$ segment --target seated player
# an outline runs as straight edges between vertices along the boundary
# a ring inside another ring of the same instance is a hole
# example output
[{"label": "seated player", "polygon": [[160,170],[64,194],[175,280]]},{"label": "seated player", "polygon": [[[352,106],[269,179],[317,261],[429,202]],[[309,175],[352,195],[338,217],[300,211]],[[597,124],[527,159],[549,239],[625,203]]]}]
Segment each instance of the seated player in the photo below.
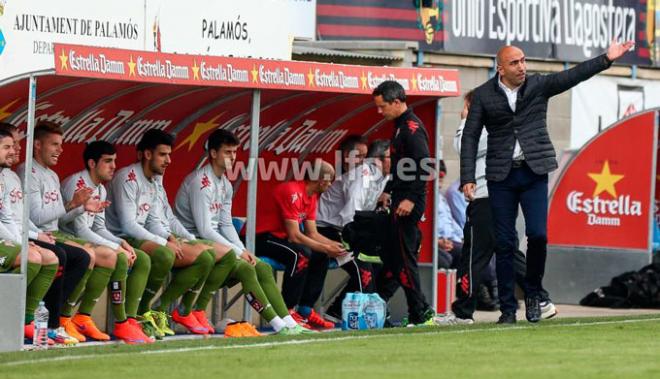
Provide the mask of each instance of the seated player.
[{"label": "seated player", "polygon": [[[271,267],[262,261],[245,248],[232,223],[232,208],[233,188],[225,173],[235,163],[239,140],[230,132],[219,129],[209,135],[206,146],[208,154],[209,164],[193,172],[187,176],[177,194],[175,206],[176,213],[184,226],[197,237],[203,238],[225,246],[230,246],[233,252],[239,259],[235,261],[235,266],[229,277],[230,281],[242,283],[243,292],[251,305],[274,329],[276,333],[284,335],[293,335],[307,332],[290,315],[275,281]],[[192,312],[201,324],[212,328],[206,319],[205,310],[211,297],[223,284],[227,284],[220,275],[214,272],[220,269],[214,269],[203,287]],[[190,311],[185,295],[182,304],[188,307],[181,312]]]},{"label": "seated player", "polygon": [[[112,310],[115,320],[113,335],[117,338],[129,344],[136,344],[154,342],[144,334],[136,319],[138,304],[144,290],[151,265],[149,257],[143,252],[130,246],[126,241],[115,236],[107,230],[105,223],[105,209],[98,212],[85,212],[76,216],[73,220],[61,223],[62,230],[66,232],[80,237],[98,246],[103,246],[113,250],[116,255],[116,268],[110,280],[109,290],[111,295]],[[71,201],[76,191],[87,188],[92,188],[92,198],[106,205],[107,192],[103,184],[111,180],[115,170],[116,151],[113,145],[105,141],[96,141],[86,145],[83,155],[85,170],[77,172],[65,179],[62,185],[62,193],[65,201]]]},{"label": "seated player", "polygon": [[[111,249],[100,246],[94,246],[86,241],[66,233],[59,231],[58,223],[60,219],[67,220],[85,212],[98,212],[101,208],[100,202],[91,198],[91,189],[87,188],[76,191],[71,201],[64,203],[60,188],[60,182],[58,176],[52,169],[58,162],[63,150],[63,130],[57,125],[50,122],[41,122],[34,129],[34,160],[30,185],[27,191],[30,198],[30,218],[37,228],[52,235],[64,250],[83,249],[90,257],[89,268],[68,296],[61,310],[60,324],[70,336],[82,342],[88,337],[96,340],[105,341],[109,340],[110,336],[100,331],[91,318],[91,313],[115,271],[116,255]],[[72,317],[74,308],[80,300],[80,305],[76,314]],[[19,174],[24,175],[24,169],[19,165]]]},{"label": "seated player", "polygon": [[[158,218],[159,199],[158,176],[162,176],[170,163],[173,140],[172,136],[160,130],[152,129],[146,132],[137,146],[139,161],[118,171],[111,182],[108,195],[111,202],[107,214],[107,226],[112,233],[126,240],[130,245],[147,253],[151,258],[151,269],[145,290],[138,309],[145,334],[161,338],[166,335],[175,335],[169,326],[167,310],[170,304],[189,290],[195,288],[198,282],[206,280],[214,262],[215,250],[202,244],[195,245],[172,234],[166,237],[154,232],[154,226],[158,226],[161,222]],[[173,278],[161,296],[159,305],[152,309],[152,302],[173,267]],[[189,328],[192,333],[207,334],[207,329]]]},{"label": "seated player", "polygon": [[[90,263],[90,257],[84,250],[58,243],[54,239],[51,234],[39,230],[28,217],[28,233],[30,241],[38,246],[51,251],[55,254],[59,263],[56,276],[43,299],[50,314],[48,322],[48,334],[54,343],[63,344],[75,344],[79,341],[69,335],[64,328],[60,326],[60,311],[64,301],[75,288],[86,272]],[[18,229],[18,234],[22,236],[23,224],[23,188],[20,177],[8,167],[1,170],[1,176],[4,188],[5,199],[3,201],[2,214],[6,221],[12,220]],[[20,159],[21,145],[20,141],[24,137],[15,126],[7,123],[0,123],[0,129],[8,131],[12,134],[14,142],[14,152],[7,166],[12,166],[18,163]],[[33,330],[32,323],[28,326],[30,334]]]},{"label": "seated player", "polygon": [[[52,251],[38,246],[30,242],[27,251],[28,255],[27,272],[27,289],[25,311],[24,337],[30,341],[34,335],[34,312],[38,304],[45,296],[56,275],[59,263],[57,257]],[[0,272],[20,272],[21,252],[22,225],[16,223],[11,211],[9,204],[11,200],[4,181],[4,175],[0,175]],[[0,169],[9,169],[13,161],[15,153],[13,136],[10,129],[0,128]]]}]

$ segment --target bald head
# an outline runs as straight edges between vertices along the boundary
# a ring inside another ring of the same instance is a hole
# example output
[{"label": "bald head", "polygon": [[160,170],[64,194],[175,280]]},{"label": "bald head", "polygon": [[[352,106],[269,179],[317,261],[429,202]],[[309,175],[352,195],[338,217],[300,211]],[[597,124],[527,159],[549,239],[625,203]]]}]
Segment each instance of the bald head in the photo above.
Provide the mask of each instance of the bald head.
[{"label": "bald head", "polygon": [[335,175],[335,172],[334,168],[330,163],[325,161],[321,159],[317,159],[316,161],[315,159],[315,168],[318,168],[319,174],[318,180],[333,180]]},{"label": "bald head", "polygon": [[523,84],[526,76],[526,63],[524,53],[520,48],[513,46],[504,46],[497,52],[497,71],[503,84],[512,89],[518,87]]},{"label": "bald head", "polygon": [[312,161],[312,168],[307,173],[307,182],[313,186],[312,191],[319,193],[325,192],[330,186],[334,180],[335,175],[335,171],[333,166],[329,163],[319,158]]},{"label": "bald head", "polygon": [[515,46],[511,45],[507,45],[500,48],[498,52],[496,58],[498,66],[499,64],[500,66],[504,60],[505,62],[505,57],[509,57],[507,56],[513,53],[514,54],[520,54],[524,56],[524,55],[523,51],[519,48]]}]

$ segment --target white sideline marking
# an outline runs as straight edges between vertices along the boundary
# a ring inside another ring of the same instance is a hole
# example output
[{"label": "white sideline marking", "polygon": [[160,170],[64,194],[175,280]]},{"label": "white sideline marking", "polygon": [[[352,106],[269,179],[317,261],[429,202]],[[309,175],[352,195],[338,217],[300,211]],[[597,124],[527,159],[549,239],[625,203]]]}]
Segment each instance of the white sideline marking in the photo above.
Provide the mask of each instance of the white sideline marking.
[{"label": "white sideline marking", "polygon": [[[292,345],[297,345],[317,343],[324,343],[348,340],[373,339],[380,338],[426,335],[455,334],[460,334],[486,332],[498,332],[522,330],[536,328],[540,326],[532,325],[524,326],[509,326],[490,328],[450,330],[450,326],[435,327],[433,331],[416,333],[398,333],[355,336],[349,336],[330,338],[301,339],[285,341],[223,346],[211,346],[149,350],[140,352],[141,355],[166,354],[173,353],[199,351],[214,350],[224,350]],[[15,366],[62,361],[69,361],[87,359],[123,356],[135,354],[135,352],[124,352],[120,353],[72,355],[48,358],[0,363],[0,366]],[[568,324],[546,325],[542,328],[552,328],[575,327],[648,322],[655,321],[660,321],[660,318],[650,318],[646,319],[620,320],[606,321],[584,322],[577,322]]]}]

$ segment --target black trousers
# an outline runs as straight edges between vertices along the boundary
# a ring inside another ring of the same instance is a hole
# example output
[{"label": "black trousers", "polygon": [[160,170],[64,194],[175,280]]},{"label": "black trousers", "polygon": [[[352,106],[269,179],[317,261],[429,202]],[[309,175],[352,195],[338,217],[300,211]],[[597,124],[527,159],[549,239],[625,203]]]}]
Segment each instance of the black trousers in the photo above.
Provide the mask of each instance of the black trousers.
[{"label": "black trousers", "polygon": [[51,244],[36,240],[30,240],[40,247],[53,251],[56,255],[59,261],[58,270],[54,281],[45,296],[44,300],[46,307],[49,311],[48,327],[52,329],[59,327],[59,320],[61,307],[75,288],[78,283],[84,275],[90,264],[90,256],[82,249],[61,243]]},{"label": "black trousers", "polygon": [[[409,321],[413,323],[420,323],[425,321],[425,315],[431,308],[421,290],[418,264],[419,250],[421,243],[421,232],[417,225],[423,211],[416,204],[414,213],[406,217],[391,216],[391,229],[385,232],[388,240],[381,256],[383,263],[383,270],[378,277],[377,281],[378,293],[386,302],[392,297],[400,285],[403,289],[407,300]],[[397,209],[395,204],[392,209]]]},{"label": "black trousers", "polygon": [[[466,212],[466,223],[464,229],[464,244],[459,264],[457,269],[456,300],[452,305],[452,311],[458,318],[472,318],[477,304],[476,294],[495,252],[495,240],[491,206],[488,198],[480,198],[469,202]],[[524,289],[524,282],[526,271],[526,260],[524,254],[516,249],[514,256],[514,267],[516,281],[520,287]],[[549,300],[547,291],[541,289],[541,300]]]},{"label": "black trousers", "polygon": [[257,256],[271,258],[285,266],[285,272],[282,293],[286,305],[290,309],[297,305],[313,307],[321,294],[328,268],[328,255],[313,251],[306,246],[275,237],[268,232],[256,235],[255,252]]},{"label": "black trousers", "polygon": [[[372,293],[375,292],[375,280],[373,268],[371,263],[358,260],[357,257],[358,252],[354,252],[355,255],[353,260],[340,267],[349,275],[349,280],[340,293],[334,300],[332,304],[328,308],[327,312],[333,316],[337,316],[341,315],[342,309],[342,302],[347,293],[356,292]],[[340,231],[332,227],[318,227],[318,232],[327,238],[335,241],[342,242]]]},{"label": "black trousers", "polygon": [[525,221],[525,233],[527,237],[527,264],[524,290],[526,297],[534,297],[542,300],[542,280],[544,275],[547,252],[547,216],[548,194],[548,174],[538,175],[523,161],[521,165],[513,168],[505,179],[497,182],[488,181],[488,188],[492,211],[496,242],[495,244],[498,287],[500,298],[500,306],[503,313],[516,313],[517,303],[514,293],[516,276],[515,272],[514,255],[517,250],[518,236],[516,229],[516,223],[519,205],[522,209]]}]

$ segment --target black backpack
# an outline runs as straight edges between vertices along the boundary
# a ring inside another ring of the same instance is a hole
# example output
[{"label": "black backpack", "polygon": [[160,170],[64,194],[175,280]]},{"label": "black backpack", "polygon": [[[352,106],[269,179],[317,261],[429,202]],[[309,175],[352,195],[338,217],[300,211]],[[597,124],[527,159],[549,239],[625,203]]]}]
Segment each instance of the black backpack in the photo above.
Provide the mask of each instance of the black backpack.
[{"label": "black backpack", "polygon": [[609,286],[600,287],[587,295],[580,301],[580,305],[588,306],[618,308],[660,308],[660,264],[656,263],[644,267],[638,271],[633,271],[627,272],[613,278]]},{"label": "black backpack", "polygon": [[359,252],[372,256],[380,256],[383,246],[386,246],[387,240],[391,234],[391,216],[387,211],[379,210],[374,211],[357,211],[352,222],[348,223],[344,228],[342,232],[342,237],[344,241],[348,243],[352,251]]}]

